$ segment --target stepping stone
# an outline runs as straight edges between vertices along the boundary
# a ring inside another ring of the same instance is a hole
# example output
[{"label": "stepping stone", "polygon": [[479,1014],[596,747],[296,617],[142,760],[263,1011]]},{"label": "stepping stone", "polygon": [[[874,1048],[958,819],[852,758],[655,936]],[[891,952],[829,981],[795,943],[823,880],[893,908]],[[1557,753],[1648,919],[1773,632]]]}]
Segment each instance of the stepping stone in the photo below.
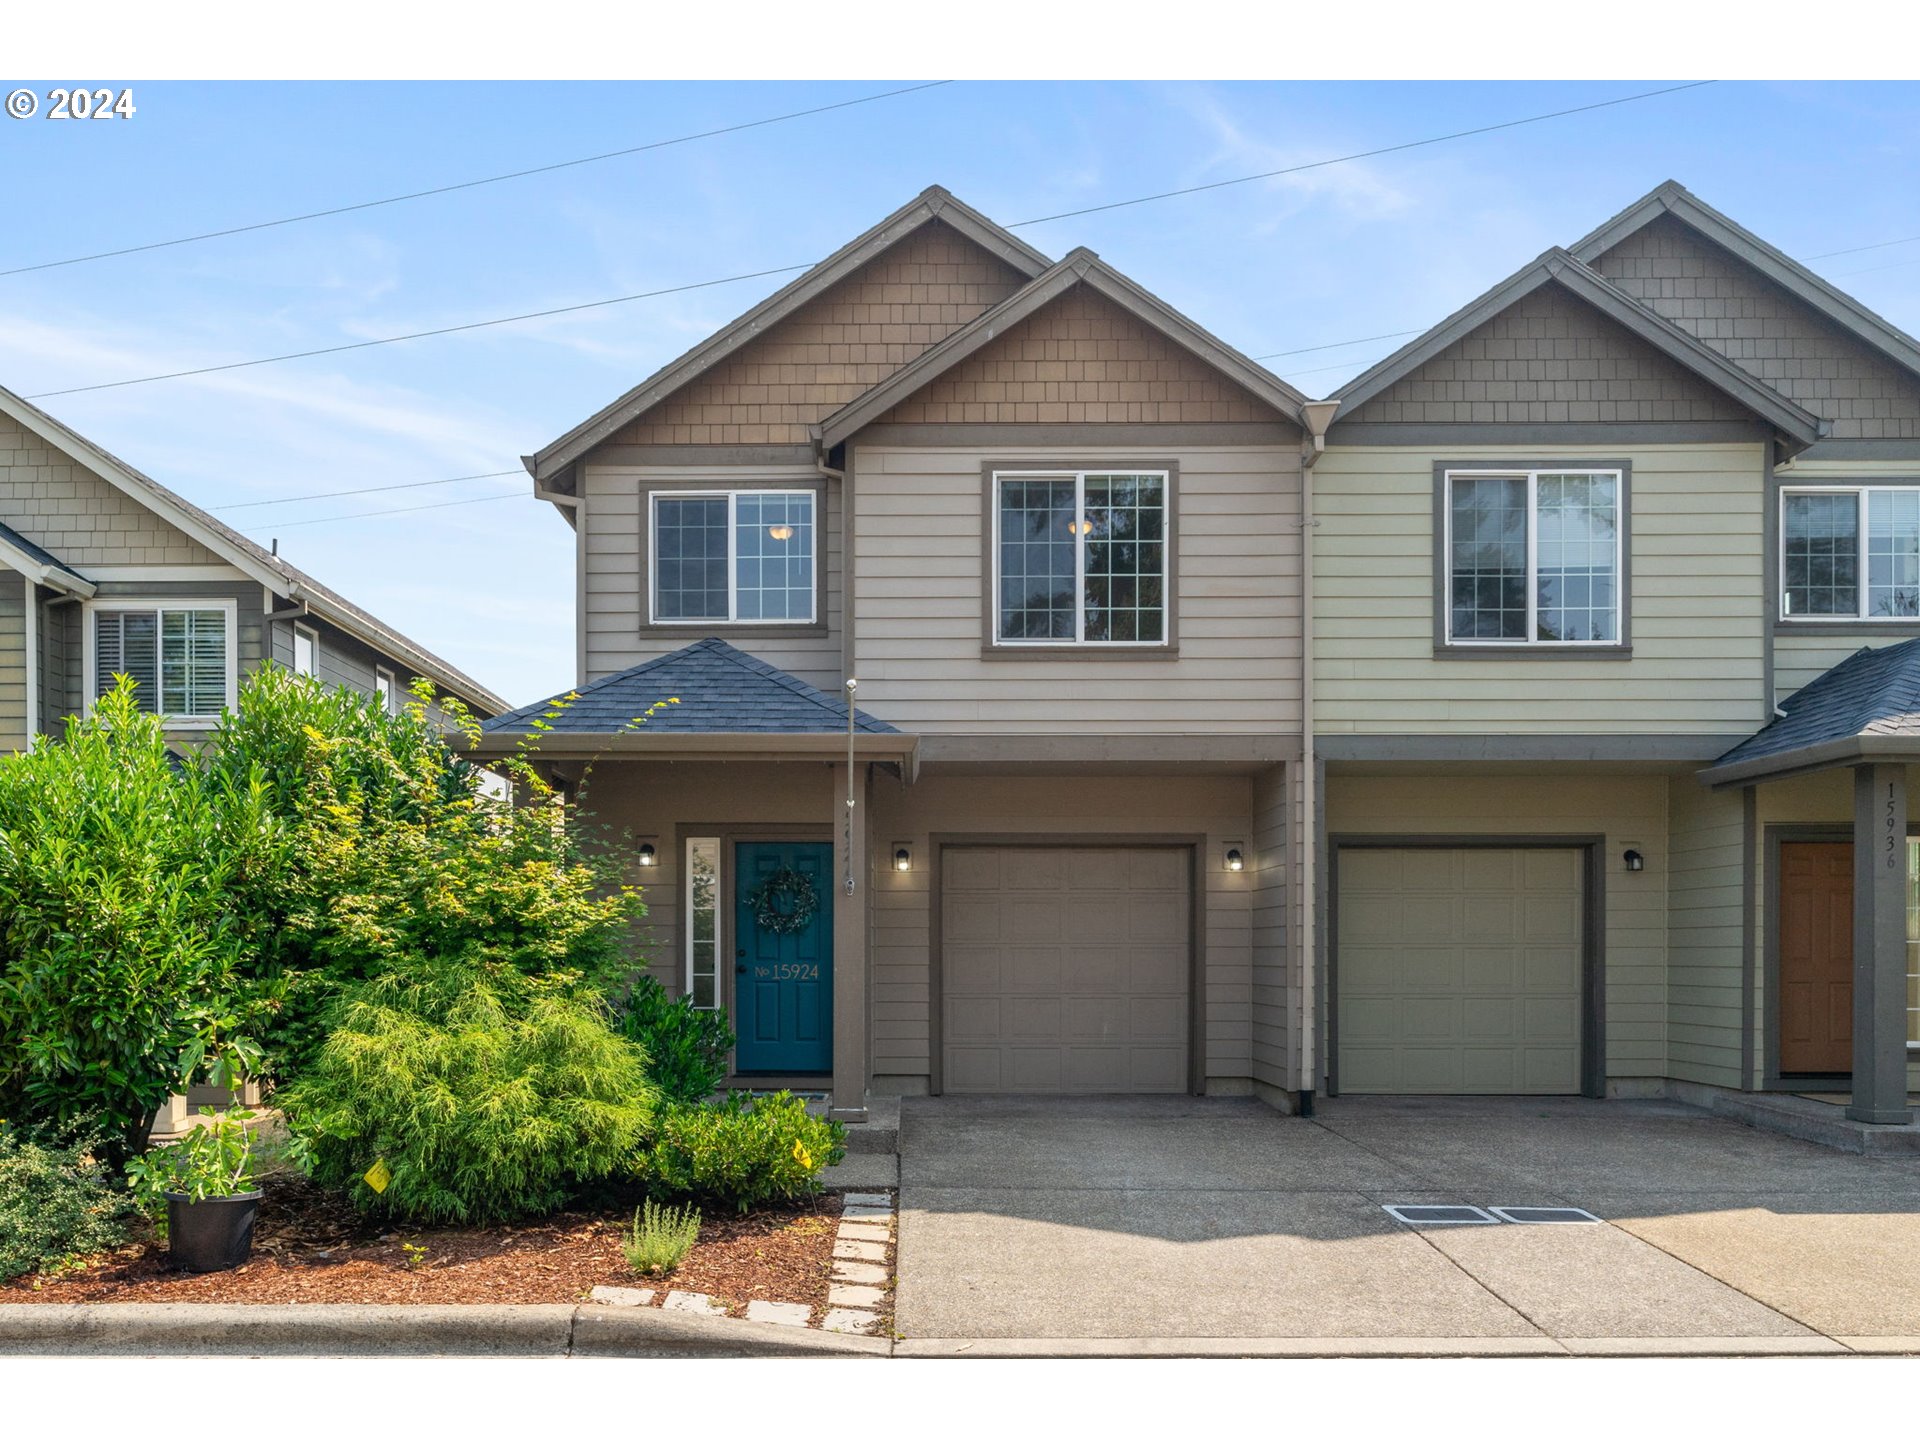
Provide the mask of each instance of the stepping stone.
[{"label": "stepping stone", "polygon": [[871,1334],[878,1322],[878,1317],[870,1312],[856,1309],[829,1309],[822,1323],[821,1329],[861,1335]]},{"label": "stepping stone", "polygon": [[747,1320],[781,1325],[806,1327],[810,1324],[811,1308],[804,1304],[753,1300],[748,1303],[746,1314]]},{"label": "stepping stone", "polygon": [[842,1221],[864,1221],[887,1223],[891,1222],[893,1211],[888,1207],[862,1206],[849,1205],[842,1210]]},{"label": "stepping stone", "polygon": [[854,1284],[848,1285],[834,1284],[829,1287],[828,1305],[832,1308],[873,1308],[878,1306],[884,1298],[884,1291],[876,1286]]},{"label": "stepping stone", "polygon": [[843,1260],[836,1260],[832,1268],[832,1280],[854,1285],[884,1286],[889,1275],[884,1265],[880,1265]]},{"label": "stepping stone", "polygon": [[891,1232],[887,1227],[879,1225],[843,1222],[838,1228],[837,1239],[844,1241],[849,1240],[883,1244],[891,1240]]},{"label": "stepping stone", "polygon": [[833,1247],[833,1257],[837,1260],[846,1260],[885,1264],[887,1246],[883,1243],[842,1238],[837,1239]]},{"label": "stepping stone", "polygon": [[845,1207],[877,1207],[892,1210],[892,1198],[888,1194],[867,1192],[849,1192],[844,1195],[843,1199]]},{"label": "stepping stone", "polygon": [[592,1301],[608,1305],[634,1307],[650,1306],[655,1293],[652,1289],[599,1285],[592,1288],[589,1295]]},{"label": "stepping stone", "polygon": [[712,1296],[696,1292],[669,1291],[661,1308],[673,1311],[723,1317],[727,1314],[724,1304]]}]

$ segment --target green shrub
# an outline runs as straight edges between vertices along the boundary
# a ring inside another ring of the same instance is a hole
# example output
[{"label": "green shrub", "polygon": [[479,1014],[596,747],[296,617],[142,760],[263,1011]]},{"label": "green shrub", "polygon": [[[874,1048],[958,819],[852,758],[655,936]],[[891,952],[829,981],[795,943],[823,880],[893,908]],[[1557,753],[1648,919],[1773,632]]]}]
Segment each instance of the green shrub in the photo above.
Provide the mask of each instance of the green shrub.
[{"label": "green shrub", "polygon": [[691,1251],[697,1240],[701,1222],[699,1212],[691,1206],[681,1208],[661,1207],[648,1200],[635,1213],[631,1229],[622,1239],[622,1249],[631,1268],[639,1274],[664,1275],[677,1268]]},{"label": "green shrub", "polygon": [[649,1074],[667,1105],[694,1104],[709,1098],[727,1077],[728,1059],[736,1038],[722,1011],[694,1009],[690,997],[671,998],[663,986],[649,975],[638,976],[618,1006],[616,1026],[623,1035],[641,1045],[649,1058]]},{"label": "green shrub", "polygon": [[620,1172],[645,1137],[656,1106],[642,1050],[612,1031],[597,999],[570,980],[524,976],[510,966],[442,963],[385,974],[345,992],[328,1014],[329,1037],[308,1069],[277,1096],[293,1137],[292,1156],[321,1183],[345,1190],[367,1209],[415,1222],[486,1222],[549,1213],[566,1203],[582,1184]]},{"label": "green shrub", "polygon": [[130,1192],[150,1216],[163,1223],[169,1194],[184,1196],[188,1201],[244,1195],[256,1189],[252,1135],[247,1124],[256,1118],[252,1112],[240,1109],[219,1112],[203,1107],[200,1115],[210,1123],[192,1126],[179,1138],[130,1161],[127,1170]]},{"label": "green shrub", "polygon": [[87,1255],[123,1244],[136,1209],[126,1195],[113,1187],[110,1169],[98,1157],[100,1134],[81,1119],[58,1126],[26,1130],[0,1120],[0,1282],[31,1272],[56,1273]]},{"label": "green shrub", "polygon": [[760,1205],[802,1198],[819,1192],[818,1171],[845,1158],[845,1131],[839,1123],[808,1116],[803,1102],[788,1092],[754,1098],[737,1090],[716,1103],[684,1105],[663,1114],[655,1141],[639,1161],[638,1174],[651,1194],[662,1197],[685,1197],[746,1211]]}]

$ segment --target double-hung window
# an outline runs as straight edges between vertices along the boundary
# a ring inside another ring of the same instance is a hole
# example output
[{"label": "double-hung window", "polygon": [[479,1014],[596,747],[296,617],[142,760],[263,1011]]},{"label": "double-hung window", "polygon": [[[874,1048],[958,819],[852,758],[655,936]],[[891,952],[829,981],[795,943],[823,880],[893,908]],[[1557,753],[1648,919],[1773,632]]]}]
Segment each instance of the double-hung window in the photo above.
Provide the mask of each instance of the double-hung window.
[{"label": "double-hung window", "polygon": [[1822,487],[1815,489],[1786,489],[1782,491],[1781,616],[1788,620],[1854,619],[1875,621],[1920,619],[1920,487]]},{"label": "double-hung window", "polygon": [[1168,644],[1169,478],[1168,472],[1064,471],[995,473],[992,480],[994,641],[1001,646],[1044,645],[1160,646]]},{"label": "double-hung window", "polygon": [[809,490],[739,490],[654,492],[651,509],[652,619],[656,624],[807,624],[816,620],[816,492]]},{"label": "double-hung window", "polygon": [[207,724],[235,702],[235,608],[230,604],[155,605],[115,601],[90,606],[88,640],[91,653],[88,671],[89,701],[112,690],[119,675],[135,681],[134,702],[140,710],[180,722]]},{"label": "double-hung window", "polygon": [[1445,640],[1450,646],[1622,646],[1622,607],[1624,474],[1620,471],[1540,469],[1507,471],[1453,470],[1445,474]]}]

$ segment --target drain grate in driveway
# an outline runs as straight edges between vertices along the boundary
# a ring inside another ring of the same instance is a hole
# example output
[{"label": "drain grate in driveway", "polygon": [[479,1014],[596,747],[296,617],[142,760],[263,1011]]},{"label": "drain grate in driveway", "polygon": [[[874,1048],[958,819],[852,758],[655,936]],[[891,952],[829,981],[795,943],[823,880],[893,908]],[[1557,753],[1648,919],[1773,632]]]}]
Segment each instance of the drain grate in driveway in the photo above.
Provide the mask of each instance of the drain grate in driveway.
[{"label": "drain grate in driveway", "polygon": [[1518,1224],[1601,1224],[1600,1218],[1582,1209],[1571,1207],[1559,1207],[1489,1206],[1489,1212],[1503,1220]]},{"label": "drain grate in driveway", "polygon": [[1442,1205],[1386,1204],[1381,1207],[1397,1221],[1409,1225],[1483,1225],[1500,1223],[1490,1213],[1478,1207],[1467,1205]]}]

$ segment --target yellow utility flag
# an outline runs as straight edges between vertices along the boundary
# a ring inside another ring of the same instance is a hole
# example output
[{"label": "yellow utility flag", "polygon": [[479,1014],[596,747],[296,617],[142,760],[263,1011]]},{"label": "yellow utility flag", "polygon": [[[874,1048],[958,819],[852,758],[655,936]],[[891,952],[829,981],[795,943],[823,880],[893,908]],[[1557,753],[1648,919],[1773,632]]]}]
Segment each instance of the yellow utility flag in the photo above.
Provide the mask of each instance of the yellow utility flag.
[{"label": "yellow utility flag", "polygon": [[392,1181],[392,1173],[385,1160],[381,1157],[363,1176],[364,1181],[377,1193],[383,1193]]}]

